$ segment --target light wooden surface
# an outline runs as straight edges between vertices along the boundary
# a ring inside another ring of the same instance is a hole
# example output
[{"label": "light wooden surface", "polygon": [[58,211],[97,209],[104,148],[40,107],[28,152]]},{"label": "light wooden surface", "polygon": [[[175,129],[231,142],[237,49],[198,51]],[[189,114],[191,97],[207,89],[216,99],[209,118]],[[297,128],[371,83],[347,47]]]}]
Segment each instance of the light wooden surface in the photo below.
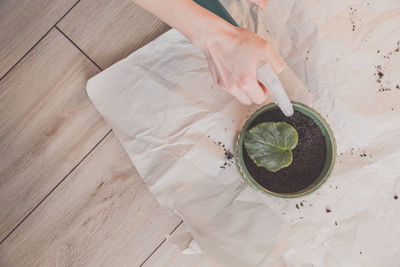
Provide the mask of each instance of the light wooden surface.
[{"label": "light wooden surface", "polygon": [[139,48],[152,40],[169,29],[167,25],[158,19],[146,12],[130,0],[82,0],[57,26],[65,33],[90,57],[104,69],[116,62],[124,58]]},{"label": "light wooden surface", "polygon": [[128,0],[99,1],[95,0],[46,0],[28,1],[2,0],[0,4],[0,241],[0,266],[140,266],[145,262],[146,266],[166,266],[177,263],[192,264],[186,257],[182,262],[180,252],[163,240],[180,222],[180,218],[165,213],[159,206],[139,176],[117,140],[88,98],[85,91],[86,81],[100,71],[96,65],[104,68],[121,59],[168,29],[166,25],[133,4]]},{"label": "light wooden surface", "polygon": [[89,155],[69,178],[57,188],[27,220],[0,248],[0,266],[139,266],[146,258],[162,241],[167,233],[171,232],[180,221],[179,217],[166,215],[152,197],[150,192],[137,173],[128,157],[114,134],[110,133],[100,145]]},{"label": "light wooden surface", "polygon": [[32,51],[0,82],[0,197],[0,240],[51,191],[51,190],[90,150],[110,129],[101,117],[86,95],[85,88],[87,79],[99,72],[97,68],[54,28]]},{"label": "light wooden surface", "polygon": [[1,0],[0,5],[0,78],[38,41],[78,0],[20,0],[16,1],[6,0]]}]

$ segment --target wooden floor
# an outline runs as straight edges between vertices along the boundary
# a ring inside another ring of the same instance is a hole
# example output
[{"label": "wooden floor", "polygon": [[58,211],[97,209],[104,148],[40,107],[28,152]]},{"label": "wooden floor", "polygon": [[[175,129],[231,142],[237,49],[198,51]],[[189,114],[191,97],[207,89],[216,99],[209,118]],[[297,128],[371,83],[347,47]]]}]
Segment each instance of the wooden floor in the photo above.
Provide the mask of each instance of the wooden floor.
[{"label": "wooden floor", "polygon": [[152,40],[169,29],[167,25],[152,16],[128,0],[1,0],[0,5],[0,266],[207,266],[203,258],[183,256],[177,248],[164,239],[168,235],[185,231],[181,219],[162,210],[141,179],[112,131],[99,114],[86,95],[85,86],[88,79]]}]

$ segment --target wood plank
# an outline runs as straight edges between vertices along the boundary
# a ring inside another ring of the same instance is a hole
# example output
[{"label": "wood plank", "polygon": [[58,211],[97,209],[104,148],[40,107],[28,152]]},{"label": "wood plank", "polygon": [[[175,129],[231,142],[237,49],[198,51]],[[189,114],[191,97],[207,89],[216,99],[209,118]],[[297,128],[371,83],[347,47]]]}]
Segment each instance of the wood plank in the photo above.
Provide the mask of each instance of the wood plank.
[{"label": "wood plank", "polygon": [[167,233],[171,232],[180,222],[180,218],[168,215],[162,210],[151,194],[147,187],[137,173],[126,153],[112,131],[71,174],[27,219],[0,247],[0,266],[139,266],[144,260],[162,241]]},{"label": "wood plank", "polygon": [[29,0],[2,0],[0,3],[0,75],[1,78],[17,61],[21,59],[26,52],[49,31],[54,24],[78,1],[76,0],[37,0],[33,1]]},{"label": "wood plank", "polygon": [[137,49],[141,47],[169,29],[169,26],[136,5],[130,0],[82,0],[69,14],[58,23],[58,27],[70,38],[91,58],[104,69],[127,56]]},{"label": "wood plank", "polygon": [[172,233],[171,237],[166,240],[142,266],[145,267],[171,266],[176,267],[188,267],[186,266],[195,267],[205,267],[218,266],[216,265],[211,265],[208,259],[205,258],[203,254],[186,255],[181,252],[181,249],[183,249],[189,244],[182,243],[182,248],[177,248],[179,247],[170,240],[175,239],[182,239],[182,235],[187,232],[187,231],[183,223]]},{"label": "wood plank", "polygon": [[87,96],[85,89],[86,81],[99,70],[63,36],[54,28],[0,83],[0,241],[4,238],[55,186],[95,145],[110,129],[103,120]]}]

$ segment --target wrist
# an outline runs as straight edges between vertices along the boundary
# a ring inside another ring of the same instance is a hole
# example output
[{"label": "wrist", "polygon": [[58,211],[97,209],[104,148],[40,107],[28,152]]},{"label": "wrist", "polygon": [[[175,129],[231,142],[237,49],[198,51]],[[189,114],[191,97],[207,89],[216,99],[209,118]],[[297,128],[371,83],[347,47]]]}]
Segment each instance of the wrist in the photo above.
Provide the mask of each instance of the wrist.
[{"label": "wrist", "polygon": [[221,42],[221,40],[229,36],[235,35],[238,31],[238,27],[234,26],[223,20],[218,17],[216,19],[211,20],[208,22],[203,24],[201,28],[197,33],[195,31],[195,36],[188,36],[188,39],[196,46],[201,50],[204,51],[215,44]]},{"label": "wrist", "polygon": [[198,6],[195,2],[191,2],[192,8],[190,15],[186,17],[185,22],[176,27],[182,33],[187,37],[190,42],[202,50],[206,49],[209,44],[213,43],[222,37],[232,34],[237,31],[238,27],[234,26],[205,8]]}]

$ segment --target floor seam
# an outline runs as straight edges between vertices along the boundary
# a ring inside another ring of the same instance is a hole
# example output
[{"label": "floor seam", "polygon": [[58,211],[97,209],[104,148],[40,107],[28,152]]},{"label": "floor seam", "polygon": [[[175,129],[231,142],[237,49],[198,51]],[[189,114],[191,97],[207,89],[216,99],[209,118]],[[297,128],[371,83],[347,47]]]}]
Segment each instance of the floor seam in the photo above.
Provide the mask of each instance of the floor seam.
[{"label": "floor seam", "polygon": [[0,241],[0,245],[4,243],[7,239],[34,211],[50,196],[67,177],[85,160],[99,145],[112,131],[111,129],[89,150],[89,151],[65,176],[44,196],[27,215],[25,215],[9,233]]},{"label": "floor seam", "polygon": [[90,57],[71,39],[60,29],[56,26],[55,27],[68,41],[72,44],[87,58],[100,70],[102,71],[103,69]]},{"label": "floor seam", "polygon": [[48,35],[51,30],[55,28],[58,23],[77,5],[81,0],[78,0],[60,19],[42,36],[26,53],[12,66],[9,69],[0,79],[0,83],[19,63],[39,44],[47,35]]},{"label": "floor seam", "polygon": [[[148,257],[146,257],[146,259],[138,266],[141,267],[151,258],[151,257],[166,241],[168,239],[164,238],[160,244],[150,253]],[[181,220],[179,224],[168,234],[171,235],[175,232],[176,229],[180,227],[183,222],[183,220]]]}]

